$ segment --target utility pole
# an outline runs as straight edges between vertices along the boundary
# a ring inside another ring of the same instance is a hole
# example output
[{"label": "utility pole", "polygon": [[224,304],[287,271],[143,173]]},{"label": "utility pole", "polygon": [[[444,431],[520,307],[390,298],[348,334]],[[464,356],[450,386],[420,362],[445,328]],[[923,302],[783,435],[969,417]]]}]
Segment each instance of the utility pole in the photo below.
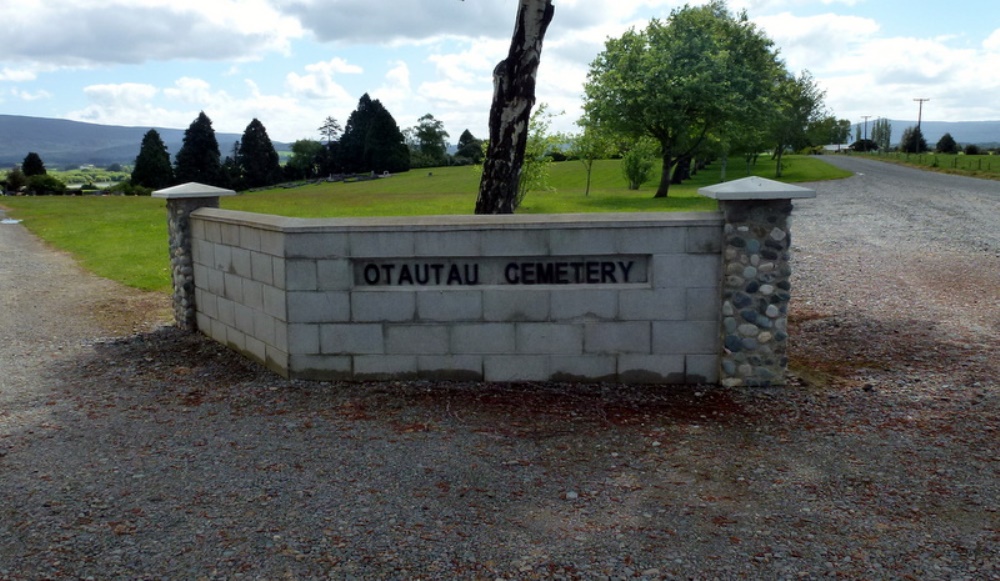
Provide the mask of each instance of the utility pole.
[{"label": "utility pole", "polygon": [[929,98],[915,98],[913,100],[919,103],[917,129],[919,130],[921,126],[922,114],[922,109],[923,103],[929,101]]},{"label": "utility pole", "polygon": [[870,115],[864,115],[866,116],[862,116],[864,120],[864,139],[866,143],[867,141],[867,124],[868,120],[873,116]]}]

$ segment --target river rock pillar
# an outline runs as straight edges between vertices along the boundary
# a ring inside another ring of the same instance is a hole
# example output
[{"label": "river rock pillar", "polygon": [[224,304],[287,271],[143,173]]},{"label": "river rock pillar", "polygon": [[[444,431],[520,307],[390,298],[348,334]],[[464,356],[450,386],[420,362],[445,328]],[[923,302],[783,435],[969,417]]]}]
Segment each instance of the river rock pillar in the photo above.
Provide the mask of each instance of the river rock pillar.
[{"label": "river rock pillar", "polygon": [[724,218],[720,341],[722,346],[719,380],[722,385],[754,387],[781,386],[786,384],[788,332],[787,323],[788,306],[791,298],[791,243],[790,218],[793,206],[792,200],[816,197],[814,190],[756,177],[751,177],[699,189],[700,194],[718,200]]},{"label": "river rock pillar", "polygon": [[167,206],[169,245],[173,292],[173,308],[176,324],[180,329],[191,332],[197,330],[192,240],[190,222],[190,214],[200,208],[219,208],[219,197],[236,195],[235,191],[192,182],[169,188],[154,191],[151,197],[167,199]]}]

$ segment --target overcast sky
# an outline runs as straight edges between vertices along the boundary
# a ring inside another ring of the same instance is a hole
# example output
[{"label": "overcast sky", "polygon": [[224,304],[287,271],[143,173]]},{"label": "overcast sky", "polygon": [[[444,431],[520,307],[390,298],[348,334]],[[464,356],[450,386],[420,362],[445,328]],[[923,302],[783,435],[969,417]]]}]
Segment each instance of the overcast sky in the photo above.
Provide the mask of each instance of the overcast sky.
[{"label": "overcast sky", "polygon": [[[486,137],[494,64],[506,55],[517,5],[514,0],[112,0],[6,0],[0,3],[0,113],[132,126],[186,128],[202,109],[213,121],[215,131],[241,133],[254,117],[261,120],[273,140],[319,139],[318,126],[331,114],[343,124],[364,92],[383,102],[401,128],[411,127],[427,112],[443,122],[454,143],[465,128],[478,137]],[[1000,120],[1000,1],[929,2],[906,0],[730,0],[729,7],[746,12],[776,44],[791,71],[809,70],[827,93],[826,103],[832,114],[856,123],[865,115],[915,121],[918,108],[915,98],[925,98],[924,121]],[[618,37],[631,26],[642,28],[652,18],[664,18],[683,2],[672,0],[555,0],[556,14],[545,41],[536,98],[562,114],[553,124],[555,130],[572,131],[580,112],[582,88],[589,65],[609,37]]]}]

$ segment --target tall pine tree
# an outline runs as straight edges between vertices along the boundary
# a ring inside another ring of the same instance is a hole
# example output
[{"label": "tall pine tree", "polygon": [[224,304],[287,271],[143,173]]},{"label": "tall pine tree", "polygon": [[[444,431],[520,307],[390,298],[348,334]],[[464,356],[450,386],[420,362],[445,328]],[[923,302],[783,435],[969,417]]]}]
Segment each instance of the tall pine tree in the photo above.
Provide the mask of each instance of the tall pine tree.
[{"label": "tall pine tree", "polygon": [[152,189],[160,189],[168,187],[173,184],[173,169],[168,151],[159,133],[154,129],[150,129],[143,138],[139,153],[135,161],[131,177],[131,184]]},{"label": "tall pine tree", "polygon": [[258,119],[254,118],[245,130],[238,149],[237,160],[241,175],[243,188],[255,188],[273,185],[281,181],[282,173],[278,156],[264,126]]},{"label": "tall pine tree", "polygon": [[221,169],[221,157],[219,147],[211,121],[203,111],[185,132],[183,144],[176,157],[175,164],[175,178],[178,183],[196,182],[217,187],[226,187],[226,180]]},{"label": "tall pine tree", "polygon": [[340,155],[345,170],[349,172],[395,172],[408,171],[410,166],[409,150],[406,145],[404,137],[393,117],[378,100],[372,100],[366,92],[359,101],[358,107],[349,117],[343,134],[340,139]]}]

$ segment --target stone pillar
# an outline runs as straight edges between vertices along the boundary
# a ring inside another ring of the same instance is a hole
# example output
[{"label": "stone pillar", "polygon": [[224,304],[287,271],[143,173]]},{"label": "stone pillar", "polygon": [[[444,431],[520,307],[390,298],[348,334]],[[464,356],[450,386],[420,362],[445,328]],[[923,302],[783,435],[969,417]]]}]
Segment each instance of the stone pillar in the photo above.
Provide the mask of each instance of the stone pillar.
[{"label": "stone pillar", "polygon": [[788,334],[787,329],[787,311],[791,296],[790,233],[789,225],[793,199],[815,197],[816,191],[755,177],[699,189],[699,193],[718,200],[725,219],[723,237],[723,270],[720,337],[723,351],[720,361],[720,383],[726,386],[780,386],[786,384]]},{"label": "stone pillar", "polygon": [[192,332],[197,330],[195,298],[195,289],[190,218],[191,213],[202,207],[218,208],[220,196],[237,195],[234,191],[193,182],[153,192],[151,196],[167,199],[167,206],[169,245],[173,291],[173,307],[176,325],[181,329]]}]

